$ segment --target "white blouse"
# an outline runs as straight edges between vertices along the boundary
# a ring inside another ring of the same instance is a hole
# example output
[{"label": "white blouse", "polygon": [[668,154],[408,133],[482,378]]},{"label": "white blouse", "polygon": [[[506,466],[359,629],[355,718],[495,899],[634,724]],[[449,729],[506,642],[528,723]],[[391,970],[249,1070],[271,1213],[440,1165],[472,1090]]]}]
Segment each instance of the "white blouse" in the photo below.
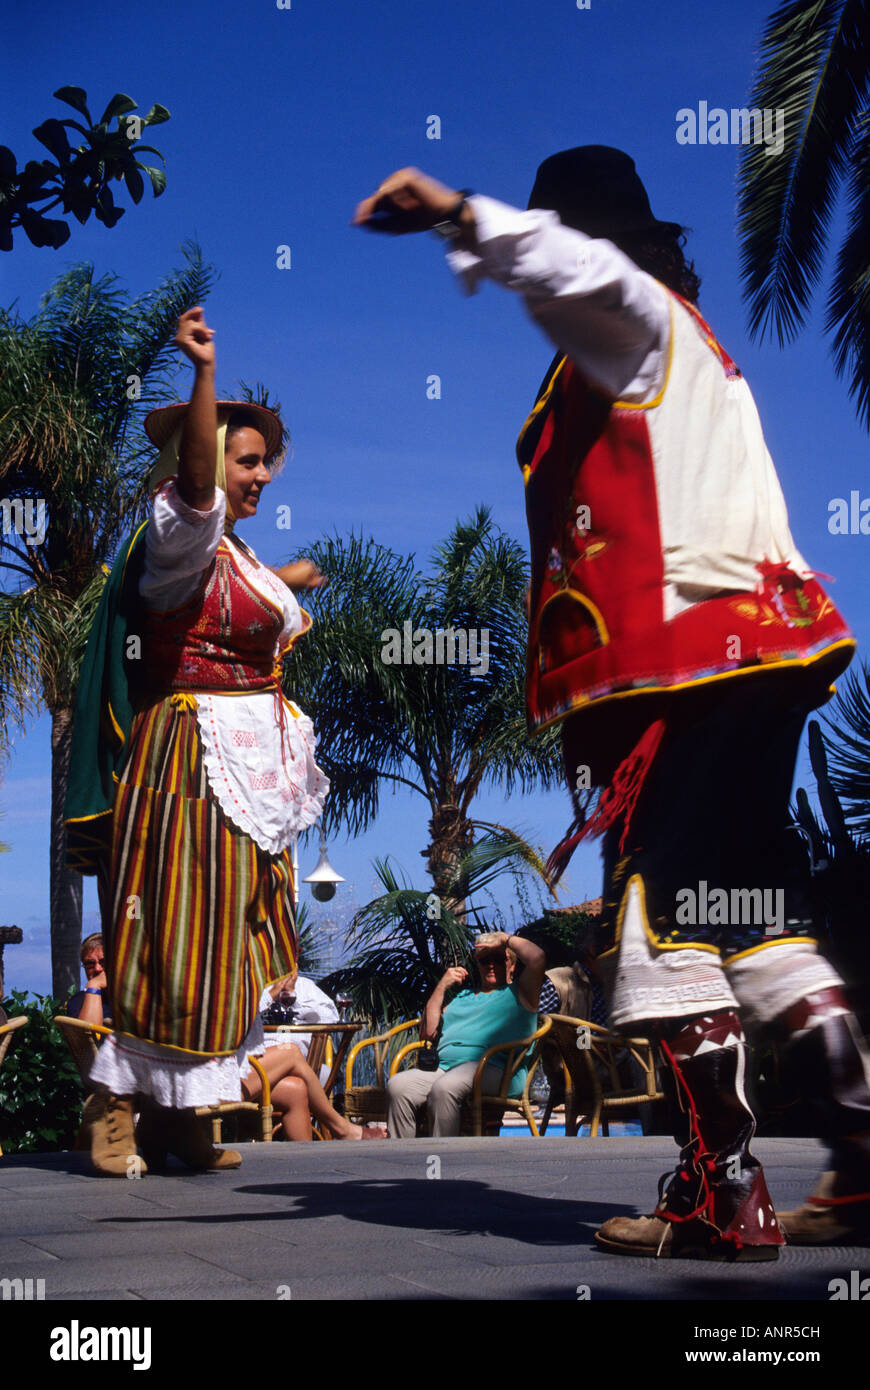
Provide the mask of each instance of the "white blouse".
[{"label": "white blouse", "polygon": [[[277,692],[263,691],[245,695],[195,691],[197,717],[209,785],[226,817],[269,854],[276,855],[320,817],[330,784],[314,759],[316,740],[310,719]],[[146,554],[139,595],[150,609],[164,612],[178,607],[192,597],[224,534],[226,495],[218,488],[211,511],[200,512],[182,501],[173,478],[166,481],[155,495],[151,522],[146,531]],[[285,619],[273,653],[276,657],[303,627],[302,613],[291,591],[276,575],[254,557],[233,546],[233,558],[250,584],[282,611]],[[284,733],[279,721],[279,702],[284,700]]]}]

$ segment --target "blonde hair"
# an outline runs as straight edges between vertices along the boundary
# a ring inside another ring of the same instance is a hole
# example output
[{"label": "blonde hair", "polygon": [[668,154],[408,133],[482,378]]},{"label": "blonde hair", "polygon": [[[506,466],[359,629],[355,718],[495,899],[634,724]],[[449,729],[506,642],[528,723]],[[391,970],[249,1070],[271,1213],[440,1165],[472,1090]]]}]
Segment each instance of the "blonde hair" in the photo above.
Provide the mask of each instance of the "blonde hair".
[{"label": "blonde hair", "polygon": [[101,931],[90,935],[82,941],[80,951],[80,960],[83,964],[85,956],[98,945],[104,948],[103,937]]}]

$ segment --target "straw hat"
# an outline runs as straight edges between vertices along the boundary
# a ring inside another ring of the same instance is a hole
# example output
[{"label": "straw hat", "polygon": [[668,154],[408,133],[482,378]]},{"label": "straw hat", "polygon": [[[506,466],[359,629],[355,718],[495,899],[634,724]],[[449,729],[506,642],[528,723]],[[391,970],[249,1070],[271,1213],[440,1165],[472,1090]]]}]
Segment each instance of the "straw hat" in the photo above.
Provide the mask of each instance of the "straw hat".
[{"label": "straw hat", "polygon": [[[281,453],[283,429],[281,421],[277,414],[269,408],[249,402],[220,400],[216,402],[218,412],[228,414],[234,411],[244,411],[256,418],[258,431],[263,435],[266,447],[266,459],[270,460]],[[148,437],[161,450],[182,422],[190,402],[183,402],[154,409],[146,417],[144,425]]]}]

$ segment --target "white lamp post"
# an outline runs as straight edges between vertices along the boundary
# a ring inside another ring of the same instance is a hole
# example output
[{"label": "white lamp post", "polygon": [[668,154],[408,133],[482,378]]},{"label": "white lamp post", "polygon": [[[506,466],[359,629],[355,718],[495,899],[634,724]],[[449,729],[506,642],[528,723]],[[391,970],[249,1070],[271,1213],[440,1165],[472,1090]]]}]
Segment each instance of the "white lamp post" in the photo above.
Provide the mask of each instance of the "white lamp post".
[{"label": "white lamp post", "polygon": [[314,871],[302,881],[312,884],[312,894],[319,902],[326,902],[332,899],[335,893],[337,884],[346,881],[343,877],[334,871],[328,860],[325,836],[321,831],[320,852],[320,858]]}]

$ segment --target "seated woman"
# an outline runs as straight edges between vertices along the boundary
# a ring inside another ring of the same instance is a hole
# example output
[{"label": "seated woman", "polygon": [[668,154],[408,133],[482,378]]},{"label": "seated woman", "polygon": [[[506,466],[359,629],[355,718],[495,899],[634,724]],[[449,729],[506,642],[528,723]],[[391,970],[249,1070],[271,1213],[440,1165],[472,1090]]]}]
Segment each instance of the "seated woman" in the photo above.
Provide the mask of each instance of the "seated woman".
[{"label": "seated woman", "polygon": [[[318,1078],[305,1059],[299,1047],[293,1044],[269,1046],[259,1060],[270,1082],[272,1104],[282,1123],[283,1137],[288,1140],[310,1140],[312,1136],[310,1114],[327,1128],[334,1139],[343,1140],[386,1139],[386,1132],[380,1129],[353,1124],[335,1110],[329,1101]],[[241,1070],[241,1086],[246,1099],[256,1099],[262,1088],[259,1074],[248,1064],[243,1064]]]},{"label": "seated woman", "polygon": [[[339,1023],[339,1012],[333,1000],[311,980],[299,975],[298,968],[264,989],[259,1002],[258,1009],[264,1024],[291,1024],[295,1026]],[[290,1037],[277,1033],[265,1032],[265,1047],[286,1045],[291,1042],[297,1046],[305,1059],[309,1061],[312,1039],[312,1033],[297,1033]],[[325,1085],[330,1068],[324,1065],[319,1068],[320,1081]]]},{"label": "seated woman", "polygon": [[[388,1082],[388,1131],[392,1138],[414,1138],[418,1110],[428,1109],[432,1137],[459,1135],[461,1103],[471,1094],[478,1063],[492,1045],[531,1035],[536,1029],[540,993],[546,965],[546,954],[528,939],[499,933],[484,933],[475,940],[474,956],[481,982],[479,993],[464,989],[445,1007],[447,991],[466,982],[469,973],[459,966],[448,969],[427,1002],[419,1025],[422,1040],[434,1042],[441,1030],[437,1050],[438,1070],[431,1072],[418,1067],[396,1073]],[[483,1071],[483,1093],[497,1093],[503,1080],[504,1057],[495,1056]],[[514,955],[520,970],[515,981],[509,979],[509,951]],[[511,1082],[521,1088],[526,1074],[521,1068]]]}]

